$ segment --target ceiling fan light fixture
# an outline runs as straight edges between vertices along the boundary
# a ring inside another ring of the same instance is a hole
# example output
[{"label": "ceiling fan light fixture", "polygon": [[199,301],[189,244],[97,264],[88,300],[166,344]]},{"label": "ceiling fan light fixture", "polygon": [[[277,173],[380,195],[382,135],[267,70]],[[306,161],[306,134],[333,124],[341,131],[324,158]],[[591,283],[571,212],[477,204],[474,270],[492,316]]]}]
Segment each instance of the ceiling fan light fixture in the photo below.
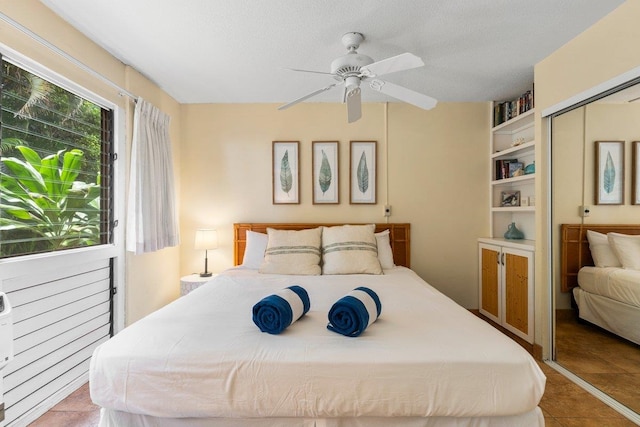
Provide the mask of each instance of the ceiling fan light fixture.
[{"label": "ceiling fan light fixture", "polygon": [[345,78],[345,86],[348,93],[349,93],[355,90],[359,90],[360,83],[361,81],[359,77],[355,76],[350,76]]}]

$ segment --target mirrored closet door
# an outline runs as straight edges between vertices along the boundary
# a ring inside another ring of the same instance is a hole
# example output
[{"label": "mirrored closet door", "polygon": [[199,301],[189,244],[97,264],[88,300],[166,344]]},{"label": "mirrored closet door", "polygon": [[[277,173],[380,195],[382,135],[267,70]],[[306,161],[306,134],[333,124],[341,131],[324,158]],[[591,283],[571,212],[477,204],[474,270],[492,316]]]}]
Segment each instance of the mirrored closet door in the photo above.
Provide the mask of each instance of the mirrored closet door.
[{"label": "mirrored closet door", "polygon": [[599,233],[602,245],[608,245],[607,232],[613,231],[625,234],[640,234],[640,207],[638,199],[638,164],[640,133],[640,83],[630,82],[551,116],[551,208],[552,268],[555,322],[553,356],[555,362],[636,413],[640,414],[640,271],[610,273],[618,283],[606,282],[606,270],[614,269],[609,262],[597,261],[605,267],[579,270],[583,266],[594,265],[586,235],[587,228]]}]

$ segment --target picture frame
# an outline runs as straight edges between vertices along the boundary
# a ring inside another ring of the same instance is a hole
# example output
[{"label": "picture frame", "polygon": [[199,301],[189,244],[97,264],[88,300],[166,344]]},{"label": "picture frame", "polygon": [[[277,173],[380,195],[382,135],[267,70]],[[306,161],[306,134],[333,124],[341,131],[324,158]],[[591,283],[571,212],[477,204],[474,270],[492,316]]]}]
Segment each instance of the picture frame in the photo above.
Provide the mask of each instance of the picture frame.
[{"label": "picture frame", "polygon": [[524,164],[521,162],[510,162],[508,165],[509,170],[508,175],[509,178],[513,178],[519,176],[524,175]]},{"label": "picture frame", "polygon": [[595,141],[595,205],[622,205],[624,201],[624,141]]},{"label": "picture frame", "polygon": [[339,145],[338,141],[312,141],[312,176],[313,204],[339,204]]},{"label": "picture frame", "polygon": [[350,204],[376,204],[377,188],[377,141],[350,141]]},{"label": "picture frame", "polygon": [[521,206],[521,202],[520,191],[501,191],[500,207],[516,207]]},{"label": "picture frame", "polygon": [[299,141],[273,141],[272,146],[272,204],[300,204],[299,189],[300,176],[299,171]]},{"label": "picture frame", "polygon": [[633,141],[632,144],[632,205],[640,205],[640,141]]}]

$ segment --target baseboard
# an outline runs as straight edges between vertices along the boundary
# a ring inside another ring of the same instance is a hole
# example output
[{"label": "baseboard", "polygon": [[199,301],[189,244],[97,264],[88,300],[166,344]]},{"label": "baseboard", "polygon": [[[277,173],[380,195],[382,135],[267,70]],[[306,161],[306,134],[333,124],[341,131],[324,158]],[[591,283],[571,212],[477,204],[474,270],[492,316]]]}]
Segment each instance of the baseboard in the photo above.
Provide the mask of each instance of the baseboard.
[{"label": "baseboard", "polygon": [[495,322],[481,314],[478,309],[469,309],[469,311],[478,317],[490,324],[497,329],[515,341],[528,352],[537,360],[542,361],[542,355],[543,353],[541,345],[534,343],[532,344],[526,341],[514,334]]}]

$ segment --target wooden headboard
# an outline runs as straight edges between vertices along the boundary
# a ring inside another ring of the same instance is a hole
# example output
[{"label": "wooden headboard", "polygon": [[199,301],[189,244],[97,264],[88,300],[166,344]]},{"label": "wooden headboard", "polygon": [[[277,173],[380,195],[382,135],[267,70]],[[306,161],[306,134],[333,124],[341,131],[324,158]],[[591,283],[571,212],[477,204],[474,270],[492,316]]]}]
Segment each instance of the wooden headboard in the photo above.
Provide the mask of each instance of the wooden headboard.
[{"label": "wooden headboard", "polygon": [[636,235],[640,234],[640,225],[636,224],[621,225],[611,224],[561,224],[561,288],[562,292],[568,292],[573,288],[578,286],[577,279],[578,272],[582,266],[593,266],[594,264],[589,248],[586,231],[590,230],[605,234],[611,232]]},{"label": "wooden headboard", "polygon": [[[329,227],[344,224],[328,223],[236,223],[234,226],[234,265],[238,265],[242,263],[246,244],[246,232],[250,230],[255,232],[266,233],[267,228],[271,228],[285,230],[300,230],[325,226]],[[406,223],[382,223],[376,225],[376,232],[384,231],[388,229],[390,232],[390,239],[395,265],[404,266],[410,269],[410,224]]]}]

